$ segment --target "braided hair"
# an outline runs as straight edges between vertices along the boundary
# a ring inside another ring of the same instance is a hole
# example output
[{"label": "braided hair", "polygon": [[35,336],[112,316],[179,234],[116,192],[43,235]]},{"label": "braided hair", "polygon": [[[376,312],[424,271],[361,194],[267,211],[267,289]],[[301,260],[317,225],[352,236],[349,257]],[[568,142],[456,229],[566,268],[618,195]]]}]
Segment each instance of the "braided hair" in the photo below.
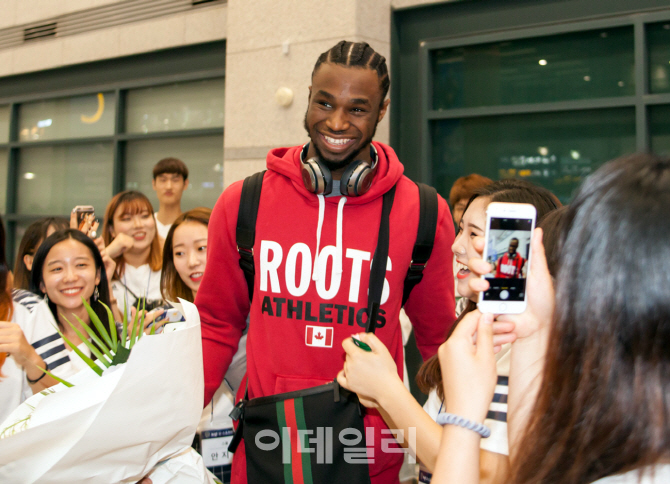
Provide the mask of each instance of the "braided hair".
[{"label": "braided hair", "polygon": [[312,78],[323,62],[342,65],[349,67],[359,67],[372,69],[376,71],[380,82],[380,86],[382,93],[382,103],[386,97],[390,84],[390,80],[385,57],[378,53],[367,42],[348,42],[343,40],[327,51],[320,55],[315,65],[312,74]]}]

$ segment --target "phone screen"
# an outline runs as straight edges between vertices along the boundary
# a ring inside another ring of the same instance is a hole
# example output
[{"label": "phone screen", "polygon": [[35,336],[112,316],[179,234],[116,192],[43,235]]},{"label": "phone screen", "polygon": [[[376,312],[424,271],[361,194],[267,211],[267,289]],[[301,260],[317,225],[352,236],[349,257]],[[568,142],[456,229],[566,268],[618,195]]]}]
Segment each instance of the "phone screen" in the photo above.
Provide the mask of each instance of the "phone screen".
[{"label": "phone screen", "polygon": [[531,218],[501,218],[491,217],[488,233],[487,250],[486,259],[494,268],[492,272],[484,276],[489,281],[490,287],[483,295],[483,301],[524,301],[527,273],[533,222]]}]

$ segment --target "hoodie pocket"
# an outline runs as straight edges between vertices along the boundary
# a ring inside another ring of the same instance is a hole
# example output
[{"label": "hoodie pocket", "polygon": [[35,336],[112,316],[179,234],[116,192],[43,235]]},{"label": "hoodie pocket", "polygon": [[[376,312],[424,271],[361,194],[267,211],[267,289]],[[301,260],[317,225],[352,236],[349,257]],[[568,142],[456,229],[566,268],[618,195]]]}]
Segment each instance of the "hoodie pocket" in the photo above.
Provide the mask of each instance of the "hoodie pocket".
[{"label": "hoodie pocket", "polygon": [[276,394],[296,391],[318,386],[329,383],[333,380],[328,379],[287,376],[278,375],[276,379],[274,393]]}]

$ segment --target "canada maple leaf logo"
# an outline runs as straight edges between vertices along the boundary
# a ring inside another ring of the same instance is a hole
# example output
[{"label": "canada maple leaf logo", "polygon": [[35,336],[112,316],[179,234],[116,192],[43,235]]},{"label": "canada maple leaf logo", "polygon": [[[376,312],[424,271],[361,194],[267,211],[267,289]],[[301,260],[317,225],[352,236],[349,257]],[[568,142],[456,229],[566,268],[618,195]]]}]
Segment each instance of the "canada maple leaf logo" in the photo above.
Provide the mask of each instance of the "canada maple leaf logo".
[{"label": "canada maple leaf logo", "polygon": [[332,348],[333,344],[334,329],[314,326],[306,326],[305,342],[307,346],[313,347]]}]

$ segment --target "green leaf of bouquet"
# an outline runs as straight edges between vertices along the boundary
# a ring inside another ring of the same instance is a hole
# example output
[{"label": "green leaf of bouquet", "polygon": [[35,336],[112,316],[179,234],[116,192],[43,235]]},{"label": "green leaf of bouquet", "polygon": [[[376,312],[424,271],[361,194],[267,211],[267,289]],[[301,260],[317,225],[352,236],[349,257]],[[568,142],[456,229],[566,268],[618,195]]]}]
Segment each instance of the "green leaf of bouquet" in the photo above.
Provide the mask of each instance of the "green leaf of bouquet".
[{"label": "green leaf of bouquet", "polygon": [[154,335],[156,330],[156,325],[154,324],[152,324],[149,335]]},{"label": "green leaf of bouquet", "polygon": [[125,347],[126,347],[127,337],[128,336],[127,329],[127,301],[125,297],[124,298],[124,307],[122,323],[122,331],[121,344]]},{"label": "green leaf of bouquet", "polygon": [[110,331],[110,335],[112,342],[112,351],[116,352],[118,344],[118,338],[116,324],[113,314],[110,308],[104,303],[100,302],[106,310],[108,316],[108,320]]},{"label": "green leaf of bouquet", "polygon": [[135,313],[132,324],[132,329],[130,339],[129,349],[130,348],[131,350],[135,343],[136,329],[137,331],[138,322],[139,308]]},{"label": "green leaf of bouquet", "polygon": [[103,371],[91,358],[86,355],[75,345],[56,327],[56,329],[59,334],[64,341],[90,368],[100,376],[102,376]]},{"label": "green leaf of bouquet", "polygon": [[49,370],[41,368],[39,365],[35,365],[39,370],[45,373],[52,378],[62,384],[69,388],[74,386],[74,385],[70,383],[63,379],[62,379],[55,375]]},{"label": "green leaf of bouquet", "polygon": [[142,313],[140,317],[140,325],[138,331],[137,338],[138,342],[139,340],[144,334],[144,323],[146,316],[146,294],[142,301]]},{"label": "green leaf of bouquet", "polygon": [[130,354],[130,350],[123,346],[119,344],[118,350],[114,356],[111,365],[112,366],[125,363],[128,359]]},{"label": "green leaf of bouquet", "polygon": [[[103,351],[107,357],[109,362],[112,360],[113,356],[110,350],[100,339],[95,333],[92,328],[87,325],[76,315],[74,315],[77,320],[82,326],[88,334]],[[105,360],[98,356],[99,352],[98,348],[90,342],[88,338],[82,341],[91,349],[92,353],[96,354],[96,357],[105,363]],[[109,367],[108,365],[105,366]]]},{"label": "green leaf of bouquet", "polygon": [[[89,303],[83,298],[82,299],[83,304],[88,314],[90,319],[98,330],[100,334],[107,344],[106,348],[112,348],[113,344],[109,334],[96,313],[93,310]],[[104,346],[100,345],[102,347]]]},{"label": "green leaf of bouquet", "polygon": [[[72,328],[80,339],[87,347],[96,358],[102,362],[106,367],[110,367],[111,354],[110,356],[110,360],[107,360],[95,345],[73,324],[69,320],[65,319],[66,321]],[[86,332],[90,334],[92,331],[81,319],[74,315],[77,320],[86,328]],[[98,337],[96,336],[97,340],[100,341]]]}]

